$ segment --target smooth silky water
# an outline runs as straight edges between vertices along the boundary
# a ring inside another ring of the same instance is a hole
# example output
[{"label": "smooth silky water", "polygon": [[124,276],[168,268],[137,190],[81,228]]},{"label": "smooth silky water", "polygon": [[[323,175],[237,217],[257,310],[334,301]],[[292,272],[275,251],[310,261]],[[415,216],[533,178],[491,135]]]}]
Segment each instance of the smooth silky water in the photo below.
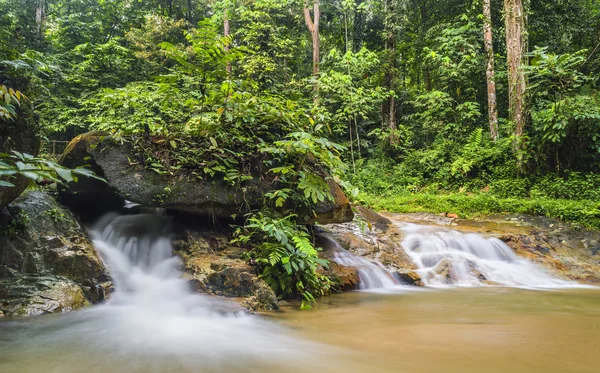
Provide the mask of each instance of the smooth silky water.
[{"label": "smooth silky water", "polygon": [[[322,299],[319,306],[309,311],[299,311],[296,306],[258,316],[246,315],[236,304],[191,292],[178,269],[180,264],[174,256],[167,236],[151,224],[140,224],[136,217],[110,216],[98,223],[92,231],[95,245],[110,269],[117,291],[106,304],[62,315],[0,321],[0,372],[14,373],[177,372],[284,372],[446,372],[523,372],[532,373],[597,372],[600,365],[600,292],[594,289],[532,290],[498,287],[449,288],[416,291],[396,284],[380,265],[340,252],[336,260],[357,263],[366,291],[353,292]],[[432,251],[449,251],[440,247],[439,236],[416,230],[410,249],[417,259]],[[502,278],[503,265],[486,267],[491,259],[539,270],[514,258],[485,258],[488,253],[477,251],[467,258]],[[535,282],[543,287],[563,287],[551,278],[545,283],[543,272],[535,272]],[[455,245],[456,237],[450,241],[451,258],[471,249]],[[394,288],[388,294],[369,292],[374,288]],[[429,268],[424,261],[420,268],[426,272]]]}]

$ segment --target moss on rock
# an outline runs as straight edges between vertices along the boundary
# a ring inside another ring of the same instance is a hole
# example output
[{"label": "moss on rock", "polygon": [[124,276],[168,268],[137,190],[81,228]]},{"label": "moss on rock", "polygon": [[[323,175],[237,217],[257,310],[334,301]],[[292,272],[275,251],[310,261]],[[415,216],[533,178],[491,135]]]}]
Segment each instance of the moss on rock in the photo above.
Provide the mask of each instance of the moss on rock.
[{"label": "moss on rock", "polygon": [[[7,315],[27,315],[51,312],[61,312],[104,300],[111,288],[110,279],[106,269],[96,252],[88,236],[70,212],[56,202],[52,197],[40,191],[31,191],[17,199],[4,210],[0,230],[11,228],[11,234],[0,236],[0,309]],[[27,219],[25,224],[13,224],[20,219]]]}]

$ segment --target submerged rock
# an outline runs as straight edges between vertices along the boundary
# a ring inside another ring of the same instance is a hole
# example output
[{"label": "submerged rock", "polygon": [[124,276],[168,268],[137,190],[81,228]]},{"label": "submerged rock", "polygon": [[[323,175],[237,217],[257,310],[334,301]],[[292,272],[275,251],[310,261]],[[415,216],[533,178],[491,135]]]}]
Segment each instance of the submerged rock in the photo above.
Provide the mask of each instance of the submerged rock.
[{"label": "submerged rock", "polygon": [[106,268],[98,256],[87,235],[70,212],[57,203],[53,198],[41,191],[31,191],[22,196],[9,205],[1,214],[0,225],[0,310],[9,316],[29,316],[55,312],[64,312],[104,300],[112,287]]},{"label": "submerged rock", "polygon": [[223,235],[215,232],[205,234],[188,231],[184,236],[174,242],[174,248],[176,253],[183,261],[184,276],[189,279],[196,289],[204,293],[216,295],[234,299],[243,306],[252,311],[263,310],[272,310],[278,308],[278,301],[275,294],[265,281],[261,279],[255,274],[253,269],[245,260],[241,259],[242,249],[229,246],[227,238]]},{"label": "submerged rock", "polygon": [[[83,204],[92,205],[100,199],[113,204],[115,199],[128,200],[146,206],[159,207],[185,213],[216,218],[229,218],[233,215],[240,215],[253,209],[262,207],[264,203],[264,195],[270,191],[272,186],[270,181],[261,177],[260,172],[243,187],[232,186],[221,178],[200,179],[185,175],[176,175],[160,174],[143,166],[131,143],[126,142],[118,143],[112,140],[105,132],[94,131],[75,137],[65,150],[61,160],[61,164],[72,168],[88,164],[98,174],[107,180],[108,184],[92,179],[70,185],[68,189],[61,192],[61,197],[67,204],[75,206]],[[314,221],[323,224],[352,221],[353,215],[349,202],[339,186],[331,178],[328,182],[335,201],[322,203],[316,207],[317,215]]]}]

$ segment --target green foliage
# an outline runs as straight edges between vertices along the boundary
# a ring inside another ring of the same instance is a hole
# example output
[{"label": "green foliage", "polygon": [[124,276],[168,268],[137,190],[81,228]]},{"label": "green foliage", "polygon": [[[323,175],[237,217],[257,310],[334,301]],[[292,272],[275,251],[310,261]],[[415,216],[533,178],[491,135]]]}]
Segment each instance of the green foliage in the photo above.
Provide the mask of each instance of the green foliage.
[{"label": "green foliage", "polygon": [[[308,304],[328,287],[315,271],[319,266],[302,225],[313,220],[317,204],[332,200],[329,185],[333,179],[355,194],[357,186],[371,197],[380,196],[400,210],[400,200],[415,209],[454,209],[460,213],[516,211],[556,216],[594,226],[595,207],[589,201],[598,200],[600,153],[600,99],[597,92],[600,67],[596,36],[600,27],[600,12],[596,3],[584,0],[529,2],[529,45],[549,46],[534,49],[525,68],[528,78],[526,135],[519,140],[526,163],[517,177],[511,126],[507,119],[506,55],[501,4],[492,5],[497,96],[500,119],[500,140],[492,143],[487,133],[487,97],[480,3],[466,0],[405,1],[321,0],[321,60],[319,77],[312,77],[311,40],[302,15],[303,0],[202,1],[51,0],[44,2],[45,18],[35,21],[38,2],[0,0],[0,83],[0,116],[9,126],[25,93],[39,118],[42,133],[52,139],[68,140],[79,133],[98,128],[112,133],[115,141],[128,141],[136,152],[132,163],[138,163],[161,175],[199,179],[221,178],[244,193],[251,180],[272,185],[265,197],[265,209],[249,214],[246,226],[240,227],[239,243],[250,246],[248,254],[279,294],[301,295]],[[86,171],[67,171],[42,159],[14,154],[2,157],[3,184],[19,173],[36,180],[47,177],[67,181]],[[224,37],[223,19],[230,20],[231,36]],[[346,162],[351,158],[356,172],[349,176]],[[313,101],[313,82],[318,88],[318,100]],[[155,198],[169,196],[167,190]]]},{"label": "green foliage", "polygon": [[21,100],[28,98],[18,90],[8,87],[4,85],[0,85],[0,120],[7,121],[12,120],[16,116],[15,105],[20,107]]},{"label": "green foliage", "polygon": [[327,294],[330,283],[327,278],[317,272],[319,268],[327,267],[328,262],[318,257],[319,248],[314,247],[310,236],[306,228],[296,226],[296,216],[275,217],[259,212],[250,216],[243,227],[237,228],[235,241],[245,245],[253,245],[254,249],[248,252],[249,259],[258,265],[260,275],[279,295],[300,295],[303,299],[301,308],[309,308],[315,301],[315,296],[321,296]]},{"label": "green foliage", "polygon": [[555,168],[560,171],[561,167],[573,167],[574,159],[593,161],[600,160],[600,99],[597,93],[593,88],[598,82],[596,76],[584,74],[583,69],[584,65],[587,61],[587,50],[581,50],[574,53],[557,54],[549,53],[547,48],[536,48],[531,54],[531,63],[526,70],[531,82],[529,90],[529,94],[532,98],[533,139],[539,152],[535,160],[540,163],[549,159],[553,160]]},{"label": "green foliage", "polygon": [[537,198],[533,199],[513,198],[498,198],[489,194],[477,194],[473,195],[461,194],[437,194],[423,194],[407,195],[383,198],[378,196],[361,195],[360,200],[375,209],[401,213],[420,212],[449,213],[455,213],[464,218],[473,218],[493,214],[522,213],[559,219],[566,222],[576,223],[588,227],[600,229],[600,207],[597,200],[581,200],[577,201],[560,199]]},{"label": "green foliage", "polygon": [[79,177],[83,176],[105,181],[97,176],[90,170],[84,168],[68,169],[46,159],[34,157],[28,154],[12,151],[12,154],[0,153],[0,175],[3,179],[0,182],[0,187],[14,187],[10,180],[16,176],[23,176],[35,182],[41,181],[45,179],[64,183],[77,182]]},{"label": "green foliage", "polygon": [[64,212],[57,208],[54,208],[43,212],[47,215],[56,223],[62,222],[66,220],[66,216]]},{"label": "green foliage", "polygon": [[9,223],[5,226],[0,228],[0,235],[7,237],[13,237],[17,235],[25,229],[26,229],[31,220],[27,213],[21,209],[16,216],[13,216]]},{"label": "green foliage", "polygon": [[393,93],[378,85],[377,76],[370,73],[381,63],[376,53],[363,48],[356,53],[349,51],[343,54],[336,49],[332,49],[322,63],[328,69],[322,72],[319,78],[319,88],[322,93],[321,102],[328,107],[328,112],[331,113],[332,130],[337,133],[346,133],[349,123],[356,119],[366,120],[373,119],[383,101]]}]

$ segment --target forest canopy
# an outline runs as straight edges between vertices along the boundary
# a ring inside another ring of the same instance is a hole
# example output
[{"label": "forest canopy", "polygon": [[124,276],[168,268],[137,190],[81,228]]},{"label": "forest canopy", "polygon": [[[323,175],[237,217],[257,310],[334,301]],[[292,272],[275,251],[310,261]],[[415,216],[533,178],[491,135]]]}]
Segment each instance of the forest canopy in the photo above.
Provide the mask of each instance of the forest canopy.
[{"label": "forest canopy", "polygon": [[[239,241],[245,244],[260,237],[259,259],[281,263],[280,272],[300,272],[285,255],[309,258],[309,276],[291,283],[278,281],[286,275],[269,273],[280,292],[299,292],[310,302],[312,296],[304,287],[322,291],[315,268],[320,264],[303,228],[297,228],[296,211],[285,211],[288,199],[308,210],[329,197],[325,179],[331,176],[359,201],[394,211],[428,210],[438,212],[525,212],[547,215],[592,226],[600,226],[600,37],[600,2],[595,0],[451,0],[0,0],[0,125],[15,123],[21,104],[33,107],[41,136],[48,140],[67,140],[91,130],[103,130],[118,138],[151,142],[144,150],[145,165],[159,174],[184,172],[199,177],[218,177],[240,186],[252,176],[249,170],[256,161],[268,159],[268,173],[283,186],[267,197],[274,210],[253,214],[240,232]],[[276,246],[289,250],[266,259]]]}]

